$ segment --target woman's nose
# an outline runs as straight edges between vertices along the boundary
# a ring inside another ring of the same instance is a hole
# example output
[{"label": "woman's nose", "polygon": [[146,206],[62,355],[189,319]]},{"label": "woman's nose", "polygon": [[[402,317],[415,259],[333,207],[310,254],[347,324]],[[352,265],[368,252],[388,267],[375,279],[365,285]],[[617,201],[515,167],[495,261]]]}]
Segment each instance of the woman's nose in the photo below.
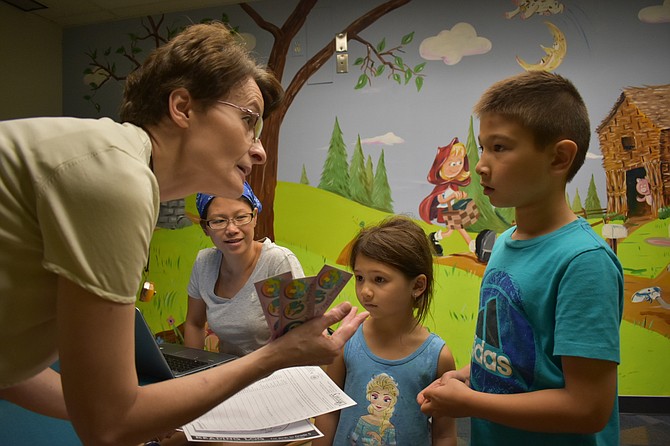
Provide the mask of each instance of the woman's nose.
[{"label": "woman's nose", "polygon": [[267,161],[267,155],[260,139],[254,141],[249,150],[249,153],[253,164],[257,164],[262,165]]},{"label": "woman's nose", "polygon": [[235,225],[232,221],[229,221],[229,222],[225,229],[225,232],[227,236],[234,235],[240,232],[240,231],[239,227]]}]

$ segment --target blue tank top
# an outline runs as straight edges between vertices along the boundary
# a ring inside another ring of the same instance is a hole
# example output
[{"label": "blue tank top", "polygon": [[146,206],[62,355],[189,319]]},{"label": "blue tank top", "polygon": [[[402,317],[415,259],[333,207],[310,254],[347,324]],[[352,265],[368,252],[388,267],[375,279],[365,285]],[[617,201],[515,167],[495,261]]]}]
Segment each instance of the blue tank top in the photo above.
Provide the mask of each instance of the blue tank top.
[{"label": "blue tank top", "polygon": [[396,360],[387,360],[374,355],[369,349],[364,338],[361,325],[344,347],[344,357],[346,376],[344,390],[358,405],[342,409],[333,445],[431,445],[430,423],[428,417],[420,411],[420,407],[416,401],[417,394],[437,378],[438,359],[445,342],[435,334],[431,334],[417,350],[407,357]]}]

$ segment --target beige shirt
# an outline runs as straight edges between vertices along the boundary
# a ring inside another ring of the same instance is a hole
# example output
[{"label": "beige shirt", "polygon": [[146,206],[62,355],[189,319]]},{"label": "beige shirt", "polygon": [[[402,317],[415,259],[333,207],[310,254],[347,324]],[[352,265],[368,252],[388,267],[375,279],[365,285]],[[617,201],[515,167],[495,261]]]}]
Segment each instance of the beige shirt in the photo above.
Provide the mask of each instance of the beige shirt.
[{"label": "beige shirt", "polygon": [[150,168],[151,145],[148,135],[141,129],[129,124],[120,125],[109,119],[37,118],[0,122],[0,387],[8,386],[35,375],[57,359],[56,306],[56,275],[65,277],[104,299],[121,303],[134,303],[159,209],[158,184]]}]

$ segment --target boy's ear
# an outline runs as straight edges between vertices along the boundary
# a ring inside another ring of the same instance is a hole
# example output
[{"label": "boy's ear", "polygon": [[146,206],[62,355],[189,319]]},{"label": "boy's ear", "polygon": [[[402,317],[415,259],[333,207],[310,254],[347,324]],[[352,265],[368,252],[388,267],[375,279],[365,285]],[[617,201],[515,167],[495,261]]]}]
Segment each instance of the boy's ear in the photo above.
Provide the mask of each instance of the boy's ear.
[{"label": "boy's ear", "polygon": [[554,149],[554,158],[551,165],[554,170],[558,173],[567,173],[571,166],[575,158],[578,149],[577,145],[574,141],[567,139],[556,142]]},{"label": "boy's ear", "polygon": [[177,88],[170,93],[168,102],[169,114],[171,118],[179,127],[186,128],[189,124],[189,117],[193,107],[193,100],[188,90],[184,88]]}]

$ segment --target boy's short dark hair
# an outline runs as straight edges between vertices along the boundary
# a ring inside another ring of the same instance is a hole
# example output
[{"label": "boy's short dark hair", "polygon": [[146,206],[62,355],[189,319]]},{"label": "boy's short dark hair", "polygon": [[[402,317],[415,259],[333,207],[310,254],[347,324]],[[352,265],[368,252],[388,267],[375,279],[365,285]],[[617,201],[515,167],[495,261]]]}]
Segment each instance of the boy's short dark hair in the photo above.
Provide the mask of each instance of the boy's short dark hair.
[{"label": "boy's short dark hair", "polygon": [[571,181],[583,164],[589,146],[591,129],[587,109],[580,94],[572,82],[558,74],[542,71],[528,71],[507,78],[493,84],[482,96],[474,108],[474,113],[478,117],[488,113],[500,114],[517,121],[532,132],[538,149],[567,138],[576,143],[578,150],[567,175],[567,181]]}]

